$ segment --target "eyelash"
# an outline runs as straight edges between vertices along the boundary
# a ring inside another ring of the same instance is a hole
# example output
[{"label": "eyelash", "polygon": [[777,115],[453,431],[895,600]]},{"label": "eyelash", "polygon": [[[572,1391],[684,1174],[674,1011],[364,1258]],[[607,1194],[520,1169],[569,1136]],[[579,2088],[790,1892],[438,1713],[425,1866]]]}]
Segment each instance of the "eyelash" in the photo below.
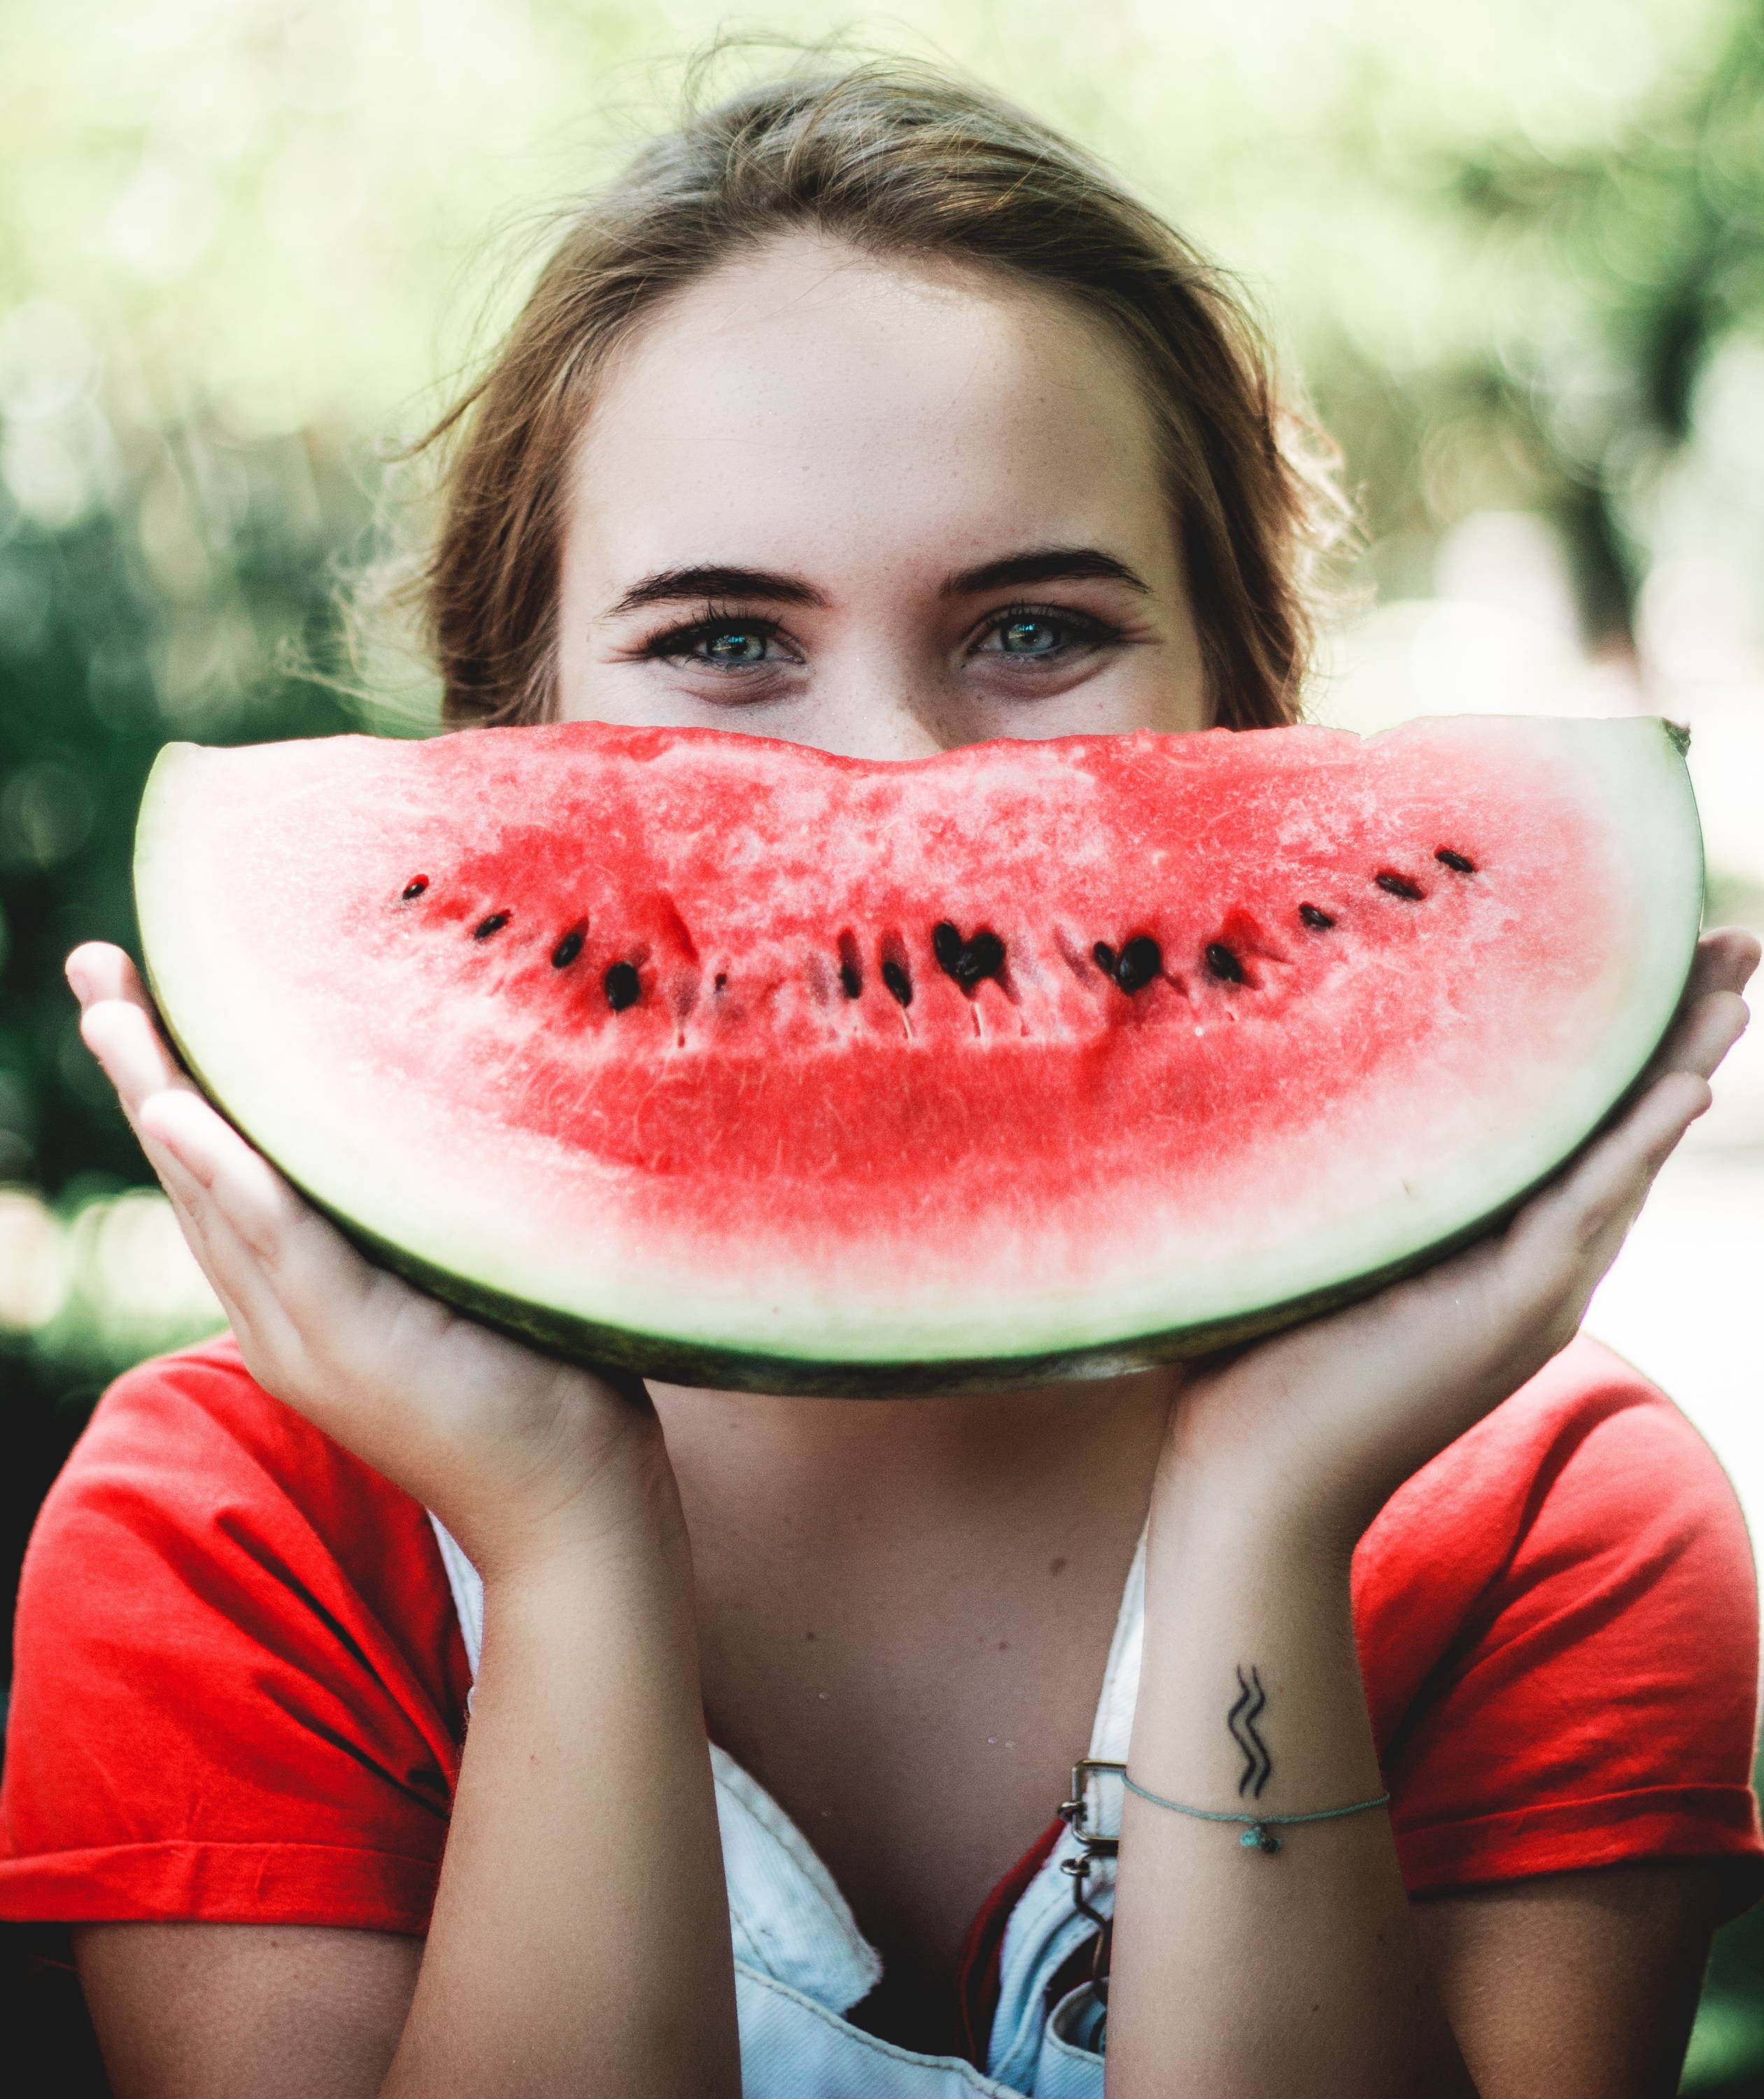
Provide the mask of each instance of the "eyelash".
[{"label": "eyelash", "polygon": [[[774,619],[707,605],[701,615],[691,622],[655,635],[643,645],[641,654],[654,660],[676,660],[686,655],[694,644],[719,632],[744,630],[775,640],[785,638],[783,627]],[[1093,647],[1110,645],[1123,639],[1121,630],[1098,617],[1069,608],[1043,605],[1020,604],[1005,606],[989,616],[976,640],[975,647],[1012,624],[1037,620],[1067,627],[1076,642]]]},{"label": "eyelash", "polygon": [[640,653],[648,658],[668,661],[684,656],[693,644],[717,633],[734,631],[751,631],[771,640],[783,639],[783,629],[775,620],[732,609],[722,610],[708,602],[701,615],[687,624],[664,631],[644,643]]},{"label": "eyelash", "polygon": [[976,641],[988,640],[1005,628],[1016,623],[1040,622],[1070,629],[1072,640],[1081,645],[1097,647],[1115,645],[1124,640],[1123,630],[1099,617],[1070,608],[1045,605],[1020,604],[1004,607],[988,617]]}]

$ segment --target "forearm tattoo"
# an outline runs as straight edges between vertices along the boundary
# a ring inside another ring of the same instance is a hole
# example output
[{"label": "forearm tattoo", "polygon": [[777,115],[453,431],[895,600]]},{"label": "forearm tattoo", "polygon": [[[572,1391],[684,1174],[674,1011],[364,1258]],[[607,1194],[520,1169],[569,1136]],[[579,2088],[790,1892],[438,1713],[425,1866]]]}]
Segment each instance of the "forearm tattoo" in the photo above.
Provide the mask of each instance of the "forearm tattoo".
[{"label": "forearm tattoo", "polygon": [[[1244,1824],[1239,1843],[1246,1850],[1271,1855],[1281,1850],[1282,1840],[1274,1833],[1274,1826],[1326,1822],[1355,1815],[1386,1806],[1391,1797],[1388,1789],[1371,1798],[1342,1805],[1289,1814],[1228,1812],[1186,1804],[1164,1797],[1142,1786],[1123,1767],[1119,1768],[1126,1790],[1156,1806],[1204,1822]],[[1239,1800],[1259,1801],[1272,1773],[1274,1762],[1257,1725],[1269,1700],[1257,1667],[1238,1665],[1235,1671],[1239,1694],[1227,1712],[1227,1728],[1244,1759],[1238,1789]]]},{"label": "forearm tattoo", "polygon": [[1227,1727],[1245,1759],[1238,1790],[1240,1798],[1260,1799],[1273,1770],[1273,1759],[1256,1725],[1268,1701],[1257,1670],[1252,1666],[1247,1672],[1241,1665],[1235,1670],[1240,1692],[1227,1716]]}]

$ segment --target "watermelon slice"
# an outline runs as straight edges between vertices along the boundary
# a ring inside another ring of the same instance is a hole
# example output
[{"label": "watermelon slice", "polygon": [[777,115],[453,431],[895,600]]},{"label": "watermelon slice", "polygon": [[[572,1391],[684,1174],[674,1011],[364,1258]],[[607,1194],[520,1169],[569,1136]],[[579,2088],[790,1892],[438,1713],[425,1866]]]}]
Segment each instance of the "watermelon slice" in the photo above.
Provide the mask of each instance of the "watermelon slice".
[{"label": "watermelon slice", "polygon": [[166,1024],[214,1101],[360,1244],[442,1297],[558,1353],[690,1383],[822,1393],[975,1389],[1120,1369],[1200,1352],[1361,1294],[1487,1227],[1580,1146],[1629,1089],[1670,1021],[1691,964],[1702,899],[1700,833],[1680,748],[1663,723],[1479,718],[1419,722],[1367,741],[1322,728],[992,743],[908,764],[864,763],[738,734],[579,725],[469,732],[416,744],[355,737],[222,750],[168,746],[151,777],[139,823],[135,882],[145,957]]}]

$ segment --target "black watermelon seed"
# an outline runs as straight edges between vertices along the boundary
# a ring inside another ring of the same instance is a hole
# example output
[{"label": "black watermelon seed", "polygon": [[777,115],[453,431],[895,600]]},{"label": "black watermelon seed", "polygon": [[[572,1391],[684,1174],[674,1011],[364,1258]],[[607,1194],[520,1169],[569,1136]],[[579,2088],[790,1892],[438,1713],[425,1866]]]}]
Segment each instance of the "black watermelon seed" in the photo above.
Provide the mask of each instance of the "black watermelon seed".
[{"label": "black watermelon seed", "polygon": [[1128,940],[1121,951],[1115,977],[1122,991],[1132,994],[1155,979],[1161,973],[1163,961],[1161,948],[1156,939],[1146,935]]},{"label": "black watermelon seed", "polygon": [[904,966],[891,959],[885,959],[882,965],[881,972],[885,986],[903,1008],[910,1006],[914,994],[910,979]]},{"label": "black watermelon seed", "polygon": [[637,970],[628,961],[618,961],[611,965],[605,972],[603,981],[605,993],[609,1007],[615,1012],[622,1011],[637,1002],[640,994],[640,982]]},{"label": "black watermelon seed", "polygon": [[401,900],[407,902],[420,895],[429,886],[428,878],[419,876],[411,879],[402,891]]},{"label": "black watermelon seed", "polygon": [[985,978],[996,976],[1004,965],[1005,950],[1001,939],[989,930],[981,930],[965,940],[954,924],[944,921],[933,929],[933,952],[940,968],[966,991]]},{"label": "black watermelon seed", "polygon": [[491,914],[481,922],[474,930],[473,938],[482,940],[491,936],[502,929],[508,922],[510,914],[506,912],[498,912]]},{"label": "black watermelon seed", "polygon": [[1454,850],[1442,847],[1436,850],[1434,856],[1437,861],[1454,872],[1467,874],[1476,872],[1476,864],[1467,856]]},{"label": "black watermelon seed", "polygon": [[1416,884],[1401,874],[1386,871],[1375,877],[1376,885],[1386,892],[1408,900],[1421,900],[1425,894]]},{"label": "black watermelon seed", "polygon": [[726,990],[728,980],[727,973],[717,973],[714,979],[714,991],[719,994]]},{"label": "black watermelon seed", "polygon": [[838,943],[840,961],[839,976],[842,992],[848,1000],[856,1000],[860,997],[863,990],[863,978],[860,955],[856,939],[849,931],[841,935]]},{"label": "black watermelon seed", "polygon": [[1299,914],[1304,924],[1314,930],[1327,930],[1333,927],[1336,922],[1331,916],[1315,905],[1307,902],[1299,906]]},{"label": "black watermelon seed", "polygon": [[1241,983],[1246,980],[1243,966],[1239,958],[1231,948],[1221,942],[1208,944],[1205,950],[1205,960],[1211,973],[1221,980]]},{"label": "black watermelon seed", "polygon": [[1163,959],[1160,944],[1152,936],[1142,935],[1129,939],[1118,953],[1106,944],[1098,942],[1093,952],[1095,960],[1123,992],[1133,995],[1157,978],[1162,972]]},{"label": "black watermelon seed", "polygon": [[552,967],[558,969],[567,967],[579,957],[584,944],[584,935],[581,929],[574,929],[566,933],[554,948],[551,958]]},{"label": "black watermelon seed", "polygon": [[1002,939],[989,931],[983,931],[972,936],[967,944],[966,967],[976,981],[983,978],[996,976],[1002,969],[1006,955]]}]

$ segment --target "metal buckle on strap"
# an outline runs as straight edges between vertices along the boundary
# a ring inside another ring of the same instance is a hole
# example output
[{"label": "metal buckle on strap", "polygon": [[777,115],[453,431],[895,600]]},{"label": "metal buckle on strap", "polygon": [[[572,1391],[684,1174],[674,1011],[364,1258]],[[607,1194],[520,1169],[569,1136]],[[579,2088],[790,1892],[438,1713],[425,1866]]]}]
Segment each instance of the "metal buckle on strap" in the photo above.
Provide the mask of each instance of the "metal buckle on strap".
[{"label": "metal buckle on strap", "polygon": [[1089,1828],[1089,1783],[1093,1776],[1102,1774],[1125,1776],[1125,1763],[1086,1757],[1073,1766],[1070,1798],[1060,1805],[1058,1814],[1081,1848],[1079,1855],[1062,1861],[1062,1870],[1072,1879],[1074,1904],[1078,1912],[1098,1928],[1093,1951],[1091,1980],[1101,2000],[1106,2004],[1113,1922],[1093,1908],[1088,1898],[1086,1886],[1095,1859],[1113,1859],[1119,1855],[1119,1838],[1097,1833]]}]

